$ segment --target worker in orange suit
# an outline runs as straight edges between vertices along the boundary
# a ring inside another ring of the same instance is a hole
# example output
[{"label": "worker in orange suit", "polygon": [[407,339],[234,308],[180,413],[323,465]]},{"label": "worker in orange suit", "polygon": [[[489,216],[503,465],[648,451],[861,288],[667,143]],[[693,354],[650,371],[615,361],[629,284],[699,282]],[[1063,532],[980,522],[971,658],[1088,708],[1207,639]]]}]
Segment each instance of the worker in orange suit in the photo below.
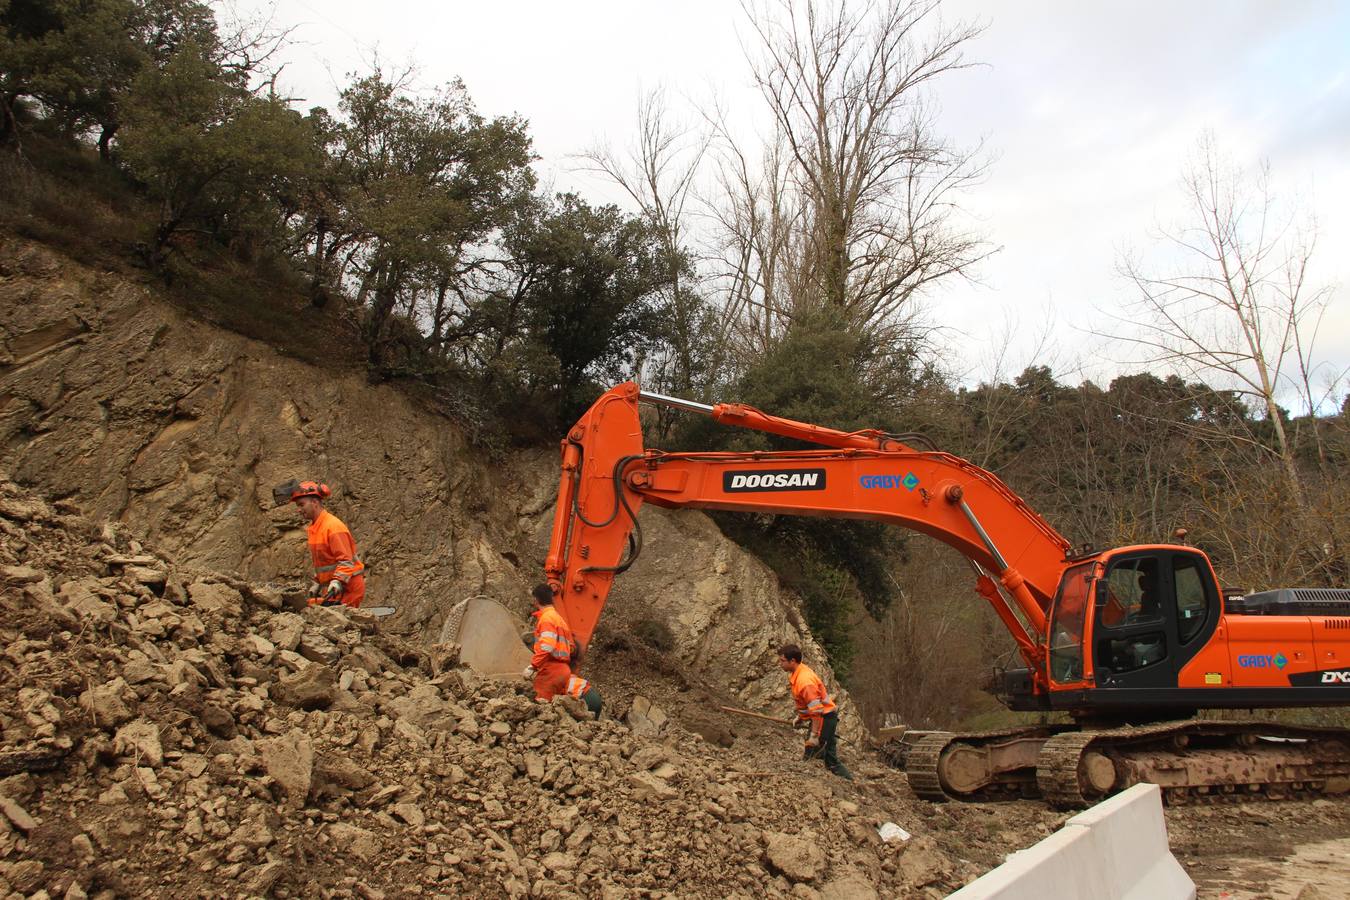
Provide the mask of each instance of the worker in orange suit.
[{"label": "worker in orange suit", "polygon": [[532,614],[535,619],[532,662],[522,673],[527,680],[532,680],[537,700],[547,701],[567,691],[569,680],[573,675],[573,662],[577,654],[577,645],[570,628],[554,605],[553,591],[548,584],[539,584],[531,591],[535,610]]},{"label": "worker in orange suit", "polygon": [[779,648],[778,666],[787,673],[797,715],[797,724],[806,726],[808,734],[805,744],[804,759],[822,759],[829,770],[840,777],[852,780],[851,772],[839,761],[837,753],[837,737],[838,715],[836,706],[830,699],[824,683],[811,668],[802,662],[802,651],[792,643]]},{"label": "worker in orange suit", "polygon": [[355,608],[360,607],[365,591],[365,566],[359,556],[352,533],[345,524],[323,506],[323,500],[332,494],[328,485],[311,481],[298,483],[291,493],[291,498],[307,521],[307,539],[315,571],[315,581],[311,584],[309,605],[344,605]]}]

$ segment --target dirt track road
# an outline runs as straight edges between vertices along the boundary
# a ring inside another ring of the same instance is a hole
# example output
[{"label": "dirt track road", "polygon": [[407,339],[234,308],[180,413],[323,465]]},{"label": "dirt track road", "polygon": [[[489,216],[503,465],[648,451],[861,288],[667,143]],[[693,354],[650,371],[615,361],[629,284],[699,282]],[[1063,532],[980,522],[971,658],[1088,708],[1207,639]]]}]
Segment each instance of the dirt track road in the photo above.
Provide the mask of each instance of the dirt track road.
[{"label": "dirt track road", "polygon": [[1200,900],[1350,900],[1350,797],[1332,800],[1298,801],[1173,808],[1166,811],[1172,850],[1196,883]]}]

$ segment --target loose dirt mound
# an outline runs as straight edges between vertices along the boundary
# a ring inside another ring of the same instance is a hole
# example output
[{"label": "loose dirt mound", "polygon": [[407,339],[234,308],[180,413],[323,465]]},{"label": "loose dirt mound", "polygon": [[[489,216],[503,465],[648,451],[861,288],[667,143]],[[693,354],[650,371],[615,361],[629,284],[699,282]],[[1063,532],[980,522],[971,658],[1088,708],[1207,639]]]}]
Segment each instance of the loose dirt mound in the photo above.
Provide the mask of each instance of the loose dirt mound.
[{"label": "loose dirt mound", "polygon": [[[326,609],[292,611],[276,589],[179,567],[60,501],[53,506],[0,479],[0,630],[7,646],[1,661],[0,895],[93,896],[404,896],[422,893],[482,896],[939,896],[1052,828],[1060,817],[1026,806],[1014,834],[994,813],[970,807],[934,807],[912,800],[897,773],[847,753],[860,782],[850,785],[792,757],[793,735],[742,729],[729,750],[685,730],[679,722],[721,699],[668,673],[629,668],[629,680],[615,676],[609,700],[627,708],[629,725],[607,716],[598,723],[562,703],[535,704],[522,682],[482,680],[458,665],[454,646],[415,647],[381,632],[371,619]],[[906,844],[881,843],[875,826],[895,820],[917,835]],[[615,648],[601,672],[646,655]],[[657,700],[628,699],[643,684]]]}]

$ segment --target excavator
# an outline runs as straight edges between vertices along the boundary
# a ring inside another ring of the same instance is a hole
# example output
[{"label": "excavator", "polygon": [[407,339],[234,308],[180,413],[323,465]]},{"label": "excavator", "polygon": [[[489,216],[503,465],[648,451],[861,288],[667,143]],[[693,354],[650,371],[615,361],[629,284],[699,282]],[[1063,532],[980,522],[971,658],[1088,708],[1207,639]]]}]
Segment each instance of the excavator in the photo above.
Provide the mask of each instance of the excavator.
[{"label": "excavator", "polygon": [[[1040,796],[1058,808],[1081,808],[1141,781],[1159,784],[1168,802],[1332,794],[1350,791],[1350,729],[1195,716],[1198,711],[1350,706],[1350,589],[1280,589],[1247,594],[1223,589],[1205,552],[1180,542],[1078,550],[993,473],[935,447],[923,435],[841,430],[780,418],[741,404],[709,405],[647,392],[631,381],[604,392],[562,440],[561,477],[545,570],[558,604],[583,649],[588,645],[615,578],[632,565],[643,547],[639,511],[644,502],[663,507],[851,518],[890,523],[933,537],[968,559],[979,595],[988,601],[1013,638],[1021,665],[996,672],[996,693],[1011,710],[1041,712],[1040,724],[981,733],[927,732],[905,754],[904,767],[912,790],[923,799],[977,801]],[[805,443],[819,449],[733,452],[674,452],[645,448],[638,403],[661,405]]]}]

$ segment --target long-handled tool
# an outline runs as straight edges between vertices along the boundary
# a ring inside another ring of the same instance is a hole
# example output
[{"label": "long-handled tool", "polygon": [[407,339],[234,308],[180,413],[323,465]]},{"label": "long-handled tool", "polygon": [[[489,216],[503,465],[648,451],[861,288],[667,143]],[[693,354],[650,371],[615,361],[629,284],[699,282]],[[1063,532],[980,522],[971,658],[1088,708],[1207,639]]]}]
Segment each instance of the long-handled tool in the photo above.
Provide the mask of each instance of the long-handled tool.
[{"label": "long-handled tool", "polygon": [[752,718],[763,720],[788,727],[793,727],[793,721],[751,711],[727,706],[718,707],[723,711],[742,716]]}]

